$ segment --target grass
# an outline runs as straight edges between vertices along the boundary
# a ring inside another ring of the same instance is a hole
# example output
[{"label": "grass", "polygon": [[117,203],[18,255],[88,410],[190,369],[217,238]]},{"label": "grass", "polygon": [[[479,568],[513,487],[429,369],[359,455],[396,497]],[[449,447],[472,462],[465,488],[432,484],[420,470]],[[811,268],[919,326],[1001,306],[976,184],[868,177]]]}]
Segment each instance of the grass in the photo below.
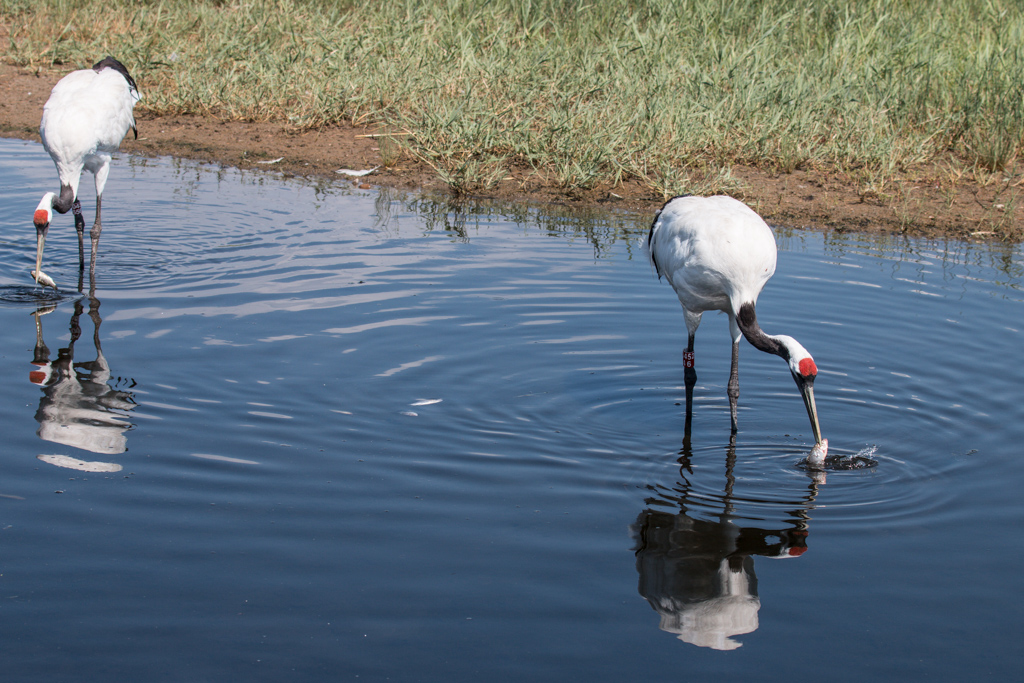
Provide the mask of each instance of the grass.
[{"label": "grass", "polygon": [[101,0],[0,0],[0,36],[7,35],[1,58],[26,67],[83,67],[109,52],[126,62],[146,96],[140,107],[154,114],[194,114],[249,121],[277,120],[305,129],[349,121],[407,133],[386,143],[431,164],[456,192],[487,188],[515,168],[565,188],[592,188],[634,180],[665,196],[733,189],[731,166],[744,163],[782,174],[801,168],[825,168],[855,177],[867,194],[884,193],[893,178],[911,168],[930,164],[997,174],[1015,168],[1024,137],[1024,11],[1015,0],[759,0],[605,0],[591,4],[566,0],[345,0],[155,1]]}]

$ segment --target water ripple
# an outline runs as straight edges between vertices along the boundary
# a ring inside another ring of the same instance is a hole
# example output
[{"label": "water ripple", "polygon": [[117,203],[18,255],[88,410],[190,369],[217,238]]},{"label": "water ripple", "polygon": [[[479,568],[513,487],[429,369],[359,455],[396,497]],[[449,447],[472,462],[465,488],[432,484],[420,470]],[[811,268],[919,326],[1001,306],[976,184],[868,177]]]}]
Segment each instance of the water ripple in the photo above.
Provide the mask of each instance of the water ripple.
[{"label": "water ripple", "polygon": [[54,290],[50,288],[44,288],[34,285],[8,285],[0,287],[0,303],[5,304],[44,307],[52,307],[64,302],[76,300],[81,294],[72,290]]},{"label": "water ripple", "polygon": [[[648,504],[677,506],[707,520],[726,513],[730,518],[756,523],[768,521],[827,519],[831,525],[862,527],[865,523],[893,527],[909,522],[921,524],[944,515],[955,502],[953,488],[943,484],[953,480],[964,464],[962,459],[948,458],[938,465],[933,462],[914,462],[877,452],[871,454],[878,463],[875,467],[845,471],[812,472],[802,466],[806,455],[800,446],[744,443],[731,447],[696,448],[678,459],[678,480],[672,484],[651,484],[650,489],[654,494]],[[848,450],[830,447],[830,455],[854,456],[872,449]]]}]

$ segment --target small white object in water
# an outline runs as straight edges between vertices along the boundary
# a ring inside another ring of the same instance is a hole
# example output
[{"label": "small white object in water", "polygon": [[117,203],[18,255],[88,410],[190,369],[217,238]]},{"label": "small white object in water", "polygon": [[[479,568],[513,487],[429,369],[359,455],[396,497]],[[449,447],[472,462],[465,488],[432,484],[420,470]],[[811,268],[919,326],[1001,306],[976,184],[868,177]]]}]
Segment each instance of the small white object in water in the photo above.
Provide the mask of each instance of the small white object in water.
[{"label": "small white object in water", "polygon": [[358,171],[349,169],[337,169],[336,173],[354,177],[359,177],[367,175],[377,170],[380,167],[378,166],[371,169],[363,170]]},{"label": "small white object in water", "polygon": [[42,271],[40,270],[37,277],[37,274],[34,269],[30,271],[33,278],[37,280],[38,284],[45,287],[47,286],[52,288],[56,291],[58,289],[54,280]]},{"label": "small white object in water", "polygon": [[409,405],[416,406],[423,406],[436,404],[442,402],[443,399],[420,399]]},{"label": "small white object in water", "polygon": [[121,464],[93,461],[85,461],[63,455],[55,454],[42,454],[37,456],[37,459],[56,466],[87,472],[117,472],[122,470]]},{"label": "small white object in water", "polygon": [[809,467],[819,469],[823,467],[827,455],[828,447],[828,439],[822,439],[822,441],[814,446],[807,457],[807,463]]},{"label": "small white object in water", "polygon": [[190,453],[193,457],[239,464],[257,465],[260,464],[256,461],[242,459],[219,455],[196,453]]}]

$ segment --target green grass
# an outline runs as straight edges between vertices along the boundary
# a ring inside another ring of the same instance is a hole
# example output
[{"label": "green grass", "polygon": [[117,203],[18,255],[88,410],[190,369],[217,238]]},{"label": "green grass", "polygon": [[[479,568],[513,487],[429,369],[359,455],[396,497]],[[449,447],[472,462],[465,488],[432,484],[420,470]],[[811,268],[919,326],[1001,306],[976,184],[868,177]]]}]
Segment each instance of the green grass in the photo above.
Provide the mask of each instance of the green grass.
[{"label": "green grass", "polygon": [[120,57],[135,75],[146,98],[140,106],[155,114],[189,113],[239,120],[279,120],[304,129],[347,121],[410,134],[393,138],[410,153],[430,163],[454,189],[468,191],[492,185],[513,169],[568,188],[592,188],[634,179],[663,195],[729,190],[734,183],[729,167],[742,163],[781,173],[803,167],[846,173],[868,187],[884,187],[896,175],[929,163],[1000,173],[1013,168],[1024,140],[1024,10],[1013,0],[761,0],[603,0],[591,3],[563,0],[396,0],[203,2],[99,0],[0,0],[0,23],[9,32],[2,58],[16,65],[81,67],[108,53]]}]

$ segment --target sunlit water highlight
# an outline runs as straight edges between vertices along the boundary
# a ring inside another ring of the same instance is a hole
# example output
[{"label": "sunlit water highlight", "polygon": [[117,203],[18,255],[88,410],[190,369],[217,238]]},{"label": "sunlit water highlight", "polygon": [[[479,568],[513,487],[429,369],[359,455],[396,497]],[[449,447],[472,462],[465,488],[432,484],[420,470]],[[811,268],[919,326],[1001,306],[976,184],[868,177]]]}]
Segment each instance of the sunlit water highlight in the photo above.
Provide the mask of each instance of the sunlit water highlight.
[{"label": "sunlit water highlight", "polygon": [[[731,444],[726,399],[730,341],[724,317],[707,315],[699,333],[693,434],[683,441],[683,316],[669,285],[655,280],[638,244],[648,221],[615,215],[562,216],[331,187],[186,163],[125,157],[115,162],[104,198],[104,228],[93,298],[77,294],[77,245],[70,217],[56,217],[43,266],[62,288],[59,294],[34,287],[33,207],[56,182],[52,164],[38,145],[0,139],[0,415],[6,428],[0,498],[0,644],[6,680],[481,680],[650,680],[746,676],[758,680],[962,680],[1016,676],[1020,629],[1020,523],[1024,411],[1016,354],[1021,345],[1021,254],[1014,248],[779,230],[779,269],[758,304],[765,330],[795,336],[817,359],[817,404],[831,452],[849,456],[872,449],[877,467],[816,477],[798,466],[813,441],[800,398],[783,362],[741,346],[740,432]],[[89,177],[81,194],[89,217],[93,199]]]}]

